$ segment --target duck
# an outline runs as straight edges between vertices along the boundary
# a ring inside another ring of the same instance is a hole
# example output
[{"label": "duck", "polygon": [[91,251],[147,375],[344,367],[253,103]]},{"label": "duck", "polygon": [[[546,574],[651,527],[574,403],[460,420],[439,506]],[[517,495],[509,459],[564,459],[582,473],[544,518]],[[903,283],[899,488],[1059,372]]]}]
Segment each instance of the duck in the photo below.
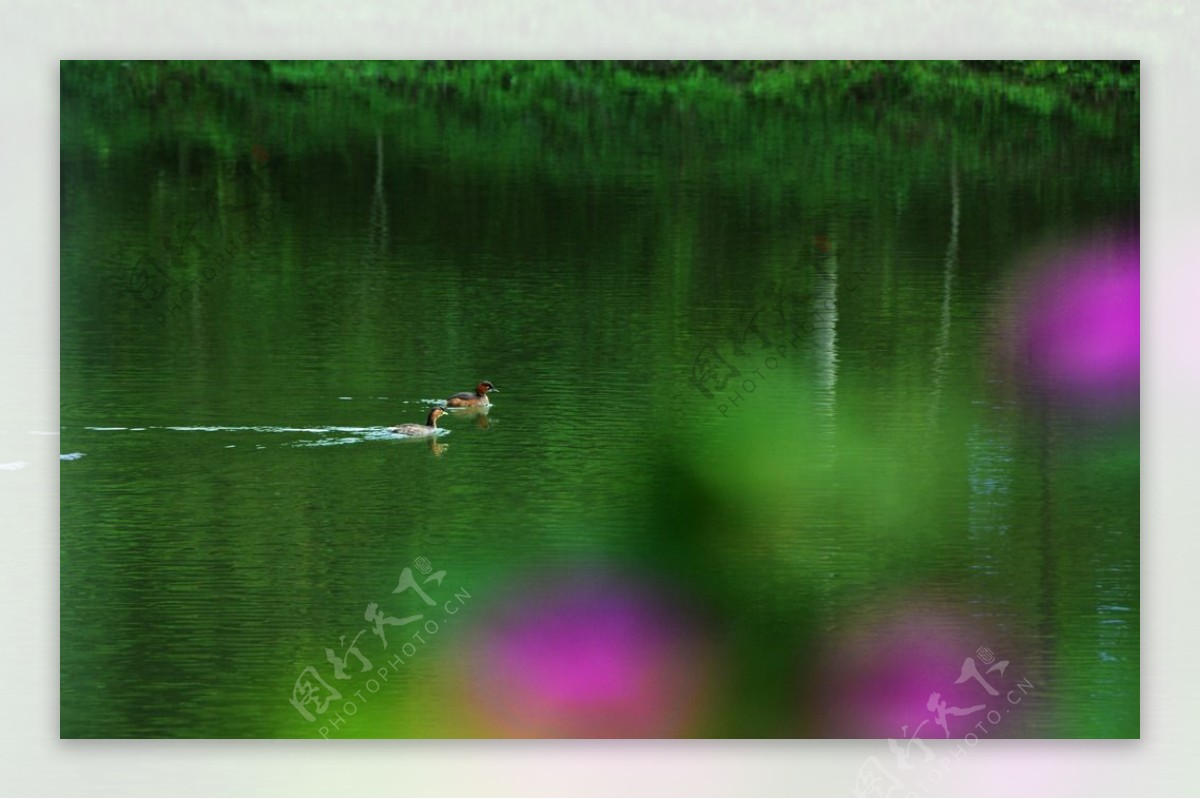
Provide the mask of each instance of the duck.
[{"label": "duck", "polygon": [[489,381],[484,380],[477,385],[474,392],[462,392],[454,394],[446,400],[446,406],[456,408],[487,406],[491,404],[487,396],[489,392],[498,392],[495,386]]},{"label": "duck", "polygon": [[442,407],[435,407],[429,411],[425,425],[413,424],[403,424],[390,428],[390,432],[409,437],[425,437],[437,435],[442,431],[437,426],[437,419],[447,412]]}]

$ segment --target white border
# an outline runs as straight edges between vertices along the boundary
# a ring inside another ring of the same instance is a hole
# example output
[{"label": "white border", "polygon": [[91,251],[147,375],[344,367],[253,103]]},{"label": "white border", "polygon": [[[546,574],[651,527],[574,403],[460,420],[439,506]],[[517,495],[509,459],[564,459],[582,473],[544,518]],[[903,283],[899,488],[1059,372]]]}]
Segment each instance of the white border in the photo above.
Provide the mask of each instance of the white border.
[{"label": "white border", "polygon": [[26,433],[58,430],[58,59],[94,57],[708,57],[1129,57],[1142,59],[1143,93],[1144,390],[1143,423],[1143,741],[1113,742],[986,741],[953,768],[939,788],[945,795],[1195,795],[1200,781],[1192,764],[1200,651],[1193,608],[1200,605],[1196,477],[1188,456],[1198,449],[1200,294],[1197,185],[1198,6],[1185,1],[1053,0],[859,2],[764,0],[754,3],[727,0],[473,3],[178,0],[171,2],[29,2],[0,5],[1,60],[0,219],[0,463],[24,462],[25,468],[0,471],[0,637],[5,649],[0,661],[0,793],[32,795],[205,795],[792,796],[849,793],[863,758],[879,752],[879,742],[796,741],[450,742],[426,741],[100,742],[58,741],[58,438]]}]

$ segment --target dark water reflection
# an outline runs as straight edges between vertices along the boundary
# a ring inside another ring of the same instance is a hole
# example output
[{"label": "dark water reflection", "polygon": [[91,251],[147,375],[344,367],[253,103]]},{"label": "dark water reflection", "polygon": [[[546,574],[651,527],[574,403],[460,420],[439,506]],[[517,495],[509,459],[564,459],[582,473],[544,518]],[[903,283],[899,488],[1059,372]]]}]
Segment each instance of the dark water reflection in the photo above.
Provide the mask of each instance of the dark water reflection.
[{"label": "dark water reflection", "polygon": [[[993,736],[1136,736],[1138,732],[1138,433],[1136,416],[1098,418],[1028,401],[992,363],[995,316],[1028,249],[1137,209],[1137,170],[1120,147],[1056,130],[1048,154],[1029,142],[1024,124],[962,139],[938,131],[914,143],[887,126],[829,118],[754,123],[785,131],[764,161],[738,162],[738,124],[721,136],[668,126],[656,150],[622,149],[619,129],[604,153],[499,150],[491,161],[453,135],[430,138],[390,120],[325,118],[328,133],[299,147],[248,118],[236,146],[163,129],[146,148],[99,147],[65,110],[62,174],[62,452],[87,455],[62,465],[62,731],[64,736],[314,736],[343,702],[312,723],[288,701],[305,667],[365,698],[332,736],[507,735],[469,699],[480,666],[472,635],[548,579],[597,569],[669,589],[701,636],[661,661],[696,678],[687,713],[588,727],[589,704],[544,708],[573,716],[573,727],[524,721],[519,734],[890,735],[929,716],[924,697],[955,682],[964,658],[987,646],[1038,687],[1022,717]],[[372,602],[395,618],[424,609],[440,630],[372,693],[353,655],[344,657],[351,680],[337,681],[324,649],[344,654],[355,635],[376,676],[415,627],[385,626],[386,650],[363,609]],[[424,420],[428,404],[488,378],[501,389],[487,416],[451,415],[436,445],[396,441],[386,426]],[[392,587],[419,556],[448,575],[425,586],[438,605]],[[912,670],[914,697],[864,701]],[[724,372],[696,372],[705,348]]]}]

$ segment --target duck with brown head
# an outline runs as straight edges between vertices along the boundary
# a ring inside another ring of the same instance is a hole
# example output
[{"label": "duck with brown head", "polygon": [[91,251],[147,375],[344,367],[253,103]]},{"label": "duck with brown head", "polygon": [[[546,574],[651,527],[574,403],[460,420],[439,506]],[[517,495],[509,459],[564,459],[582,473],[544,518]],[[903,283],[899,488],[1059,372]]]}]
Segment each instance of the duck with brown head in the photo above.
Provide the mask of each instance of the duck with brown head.
[{"label": "duck with brown head", "polygon": [[449,397],[446,402],[447,407],[458,408],[486,406],[490,405],[488,392],[499,392],[490,381],[482,381],[476,387],[474,392],[460,392]]}]

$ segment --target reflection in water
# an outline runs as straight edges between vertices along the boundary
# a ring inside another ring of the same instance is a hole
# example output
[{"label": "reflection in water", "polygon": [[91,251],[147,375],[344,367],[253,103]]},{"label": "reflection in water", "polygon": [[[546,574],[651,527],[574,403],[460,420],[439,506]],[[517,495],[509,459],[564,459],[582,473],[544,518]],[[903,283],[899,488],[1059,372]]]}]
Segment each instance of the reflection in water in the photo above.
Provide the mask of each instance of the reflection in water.
[{"label": "reflection in water", "polygon": [[461,408],[457,408],[451,411],[452,418],[471,419],[475,420],[476,426],[480,429],[488,430],[491,424],[490,419],[490,415],[491,405],[482,405],[480,406],[472,406]]},{"label": "reflection in water", "polygon": [[1040,407],[1035,410],[1040,429],[1037,477],[1041,486],[1038,552],[1040,556],[1041,571],[1039,602],[1041,628],[1040,632],[1044,645],[1040,655],[1043,661],[1043,668],[1049,680],[1058,678],[1056,650],[1059,645],[1055,634],[1058,580],[1055,513],[1056,508],[1055,483],[1056,479],[1055,460],[1055,439],[1059,433],[1050,424],[1048,408]]},{"label": "reflection in water", "polygon": [[816,322],[813,336],[816,359],[815,406],[820,419],[819,438],[827,455],[831,458],[836,431],[838,361],[837,344],[838,309],[838,259],[835,247],[824,241],[824,248],[829,253],[819,256],[819,265],[816,271],[816,285],[813,296],[812,316]]},{"label": "reflection in water", "polygon": [[389,212],[384,187],[384,151],[382,131],[377,129],[375,136],[376,152],[376,170],[370,210],[369,229],[369,249],[366,260],[385,259],[389,244]]},{"label": "reflection in water", "polygon": [[947,371],[947,361],[949,350],[952,313],[952,283],[958,260],[960,207],[960,196],[957,163],[952,158],[951,165],[951,210],[950,237],[944,260],[943,275],[942,300],[938,333],[935,349],[933,396],[930,405],[930,423],[934,424],[938,414]]},{"label": "reflection in water", "polygon": [[1010,429],[1006,429],[990,414],[973,425],[966,442],[967,476],[970,495],[967,519],[967,533],[978,555],[969,567],[992,587],[990,579],[1002,571],[1002,550],[1012,545],[1009,526],[1013,517],[1015,456]]}]

